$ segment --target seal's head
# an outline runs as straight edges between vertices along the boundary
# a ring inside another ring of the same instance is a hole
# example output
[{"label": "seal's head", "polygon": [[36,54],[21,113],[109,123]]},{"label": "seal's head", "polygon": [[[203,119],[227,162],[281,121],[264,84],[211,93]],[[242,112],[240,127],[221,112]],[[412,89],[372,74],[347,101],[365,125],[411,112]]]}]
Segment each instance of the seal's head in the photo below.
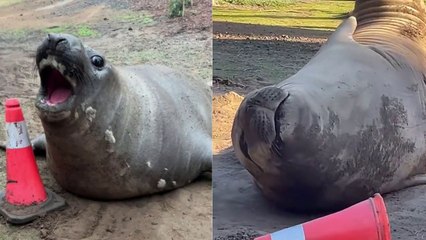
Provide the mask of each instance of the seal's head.
[{"label": "seal's head", "polygon": [[71,113],[76,110],[76,106],[90,101],[96,95],[98,91],[111,75],[112,68],[101,55],[92,49],[86,46],[77,38],[71,35],[65,34],[49,34],[38,48],[36,56],[36,62],[41,81],[40,89],[37,96],[36,105],[39,111],[41,119],[50,122],[55,122],[63,120],[71,116]]}]

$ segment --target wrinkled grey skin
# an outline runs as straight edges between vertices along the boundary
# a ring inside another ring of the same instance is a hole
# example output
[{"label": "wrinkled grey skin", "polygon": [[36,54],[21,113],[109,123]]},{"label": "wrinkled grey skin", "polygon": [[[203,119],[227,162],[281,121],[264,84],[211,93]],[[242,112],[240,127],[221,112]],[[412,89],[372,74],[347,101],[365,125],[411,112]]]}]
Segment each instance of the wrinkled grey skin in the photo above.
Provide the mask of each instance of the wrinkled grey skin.
[{"label": "wrinkled grey skin", "polygon": [[[47,159],[49,168],[57,181],[64,189],[81,196],[99,199],[120,199],[156,193],[181,187],[191,182],[202,173],[211,170],[211,90],[208,85],[166,67],[148,65],[128,67],[114,67],[105,60],[104,68],[95,67],[90,60],[92,56],[100,54],[86,46],[74,36],[64,35],[49,35],[37,50],[37,63],[42,83],[36,103],[45,133],[47,144]],[[46,104],[43,83],[44,73],[42,68],[46,65],[64,69],[64,75],[73,86],[74,94],[67,102],[52,107]],[[57,63],[53,63],[48,58],[55,58]]]},{"label": "wrinkled grey skin", "polygon": [[286,208],[297,211],[312,211],[341,209],[371,196],[376,192],[385,193],[420,184],[426,184],[426,94],[425,75],[426,71],[424,1],[380,1],[358,0],[352,17],[344,21],[310,62],[293,76],[273,86],[265,87],[247,95],[236,114],[232,131],[232,139],[237,157],[254,178],[257,185],[266,197]]}]

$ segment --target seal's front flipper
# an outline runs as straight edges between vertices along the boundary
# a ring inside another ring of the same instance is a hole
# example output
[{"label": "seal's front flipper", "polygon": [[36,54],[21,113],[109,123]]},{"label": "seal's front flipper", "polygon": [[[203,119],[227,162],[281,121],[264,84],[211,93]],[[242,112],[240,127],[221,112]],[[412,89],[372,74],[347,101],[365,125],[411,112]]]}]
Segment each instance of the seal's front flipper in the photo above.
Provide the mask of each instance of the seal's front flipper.
[{"label": "seal's front flipper", "polygon": [[[41,134],[31,141],[32,147],[35,155],[40,156],[45,156],[46,154],[46,141],[45,134]],[[1,142],[0,145],[0,149],[5,151],[6,149],[6,142]]]},{"label": "seal's front flipper", "polygon": [[35,154],[36,155],[41,156],[45,156],[46,154],[46,139],[45,134],[41,134],[36,137],[36,138],[31,141],[32,147]]}]

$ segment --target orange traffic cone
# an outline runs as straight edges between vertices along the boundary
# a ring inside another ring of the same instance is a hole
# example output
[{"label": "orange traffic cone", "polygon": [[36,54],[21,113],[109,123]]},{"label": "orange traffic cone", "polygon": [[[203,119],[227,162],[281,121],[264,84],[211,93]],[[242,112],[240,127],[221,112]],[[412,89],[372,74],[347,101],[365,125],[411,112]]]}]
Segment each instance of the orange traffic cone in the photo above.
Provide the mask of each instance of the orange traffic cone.
[{"label": "orange traffic cone", "polygon": [[28,135],[27,129],[22,111],[18,99],[8,99],[5,104],[6,126],[8,138],[6,148],[6,160],[7,180],[5,193],[1,193],[0,208],[0,212],[10,223],[21,224],[29,222],[41,215],[58,208],[65,206],[65,200],[51,191],[44,188],[42,181],[39,174],[31,144]]},{"label": "orange traffic cone", "polygon": [[384,202],[380,194],[376,194],[375,196],[341,211],[324,217],[320,218],[270,234],[254,239],[256,240],[341,240],[391,240],[390,226]]}]

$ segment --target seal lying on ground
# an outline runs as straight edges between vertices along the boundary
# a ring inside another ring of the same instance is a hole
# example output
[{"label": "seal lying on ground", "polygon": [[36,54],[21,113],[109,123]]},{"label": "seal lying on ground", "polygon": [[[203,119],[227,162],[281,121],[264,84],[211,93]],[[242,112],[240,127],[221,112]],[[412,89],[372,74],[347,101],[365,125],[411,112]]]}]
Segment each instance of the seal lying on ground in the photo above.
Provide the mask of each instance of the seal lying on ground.
[{"label": "seal lying on ground", "polygon": [[173,189],[186,185],[199,176],[202,172],[211,171],[211,88],[206,84],[166,67],[148,65],[128,67],[114,67],[102,56],[94,50],[86,46],[76,37],[64,34],[50,34],[37,49],[36,61],[41,81],[41,86],[37,97],[36,104],[45,133],[48,166],[56,180],[64,189],[81,196],[100,199],[120,199],[150,194]]},{"label": "seal lying on ground", "polygon": [[237,157],[254,178],[256,183],[266,197],[291,210],[308,211],[341,209],[371,196],[376,192],[385,193],[420,184],[426,184],[426,27],[425,6],[422,0],[401,1],[387,1],[357,0],[352,17],[344,21],[309,63],[293,76],[273,86],[265,87],[247,95],[236,114],[232,131],[232,139]]}]

